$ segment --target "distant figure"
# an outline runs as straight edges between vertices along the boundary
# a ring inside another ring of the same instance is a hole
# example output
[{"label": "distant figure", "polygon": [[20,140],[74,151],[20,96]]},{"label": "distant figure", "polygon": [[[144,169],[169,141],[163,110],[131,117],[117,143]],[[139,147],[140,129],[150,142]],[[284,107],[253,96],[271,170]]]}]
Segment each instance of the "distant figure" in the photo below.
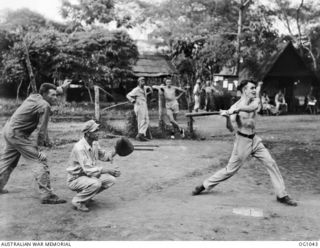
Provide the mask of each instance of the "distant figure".
[{"label": "distant figure", "polygon": [[136,137],[137,140],[142,141],[146,141],[150,140],[147,137],[147,133],[149,126],[149,117],[147,103],[147,94],[145,86],[145,79],[144,77],[140,77],[139,79],[138,77],[138,83],[137,87],[127,94],[127,98],[130,102],[134,104],[134,111],[136,115],[138,124],[138,133]]},{"label": "distant figure", "polygon": [[[173,130],[177,129],[180,133],[182,138],[184,138],[185,134],[185,132],[183,128],[181,128],[177,121],[177,115],[179,112],[179,107],[178,98],[184,93],[186,93],[186,91],[179,87],[177,87],[172,85],[172,81],[168,78],[165,83],[167,84],[164,86],[153,86],[152,88],[160,90],[164,95],[166,107],[166,112],[169,119],[173,127]],[[177,91],[179,91],[182,93],[178,96],[175,96]],[[170,138],[174,139],[175,138],[174,134],[174,130]]]},{"label": "distant figure", "polygon": [[285,100],[285,96],[280,89],[279,91],[276,95],[275,98],[276,110],[276,114],[280,114],[287,113],[288,109],[288,108],[287,104]]},{"label": "distant figure", "polygon": [[197,79],[196,83],[193,90],[194,100],[195,102],[194,107],[194,111],[197,112],[198,112],[198,111],[200,107],[200,102],[201,86],[201,79]]},{"label": "distant figure", "polygon": [[205,94],[205,109],[207,112],[214,109],[214,93],[218,93],[217,89],[212,85],[210,81],[206,81],[205,88],[204,86]]},{"label": "distant figure", "polygon": [[307,110],[308,110],[310,114],[316,114],[317,112],[317,100],[315,96],[314,97],[313,87],[311,86],[309,94],[307,96]]},{"label": "distant figure", "polygon": [[262,113],[266,113],[268,115],[277,113],[276,108],[274,105],[270,104],[270,99],[267,93],[264,91],[261,96]]}]

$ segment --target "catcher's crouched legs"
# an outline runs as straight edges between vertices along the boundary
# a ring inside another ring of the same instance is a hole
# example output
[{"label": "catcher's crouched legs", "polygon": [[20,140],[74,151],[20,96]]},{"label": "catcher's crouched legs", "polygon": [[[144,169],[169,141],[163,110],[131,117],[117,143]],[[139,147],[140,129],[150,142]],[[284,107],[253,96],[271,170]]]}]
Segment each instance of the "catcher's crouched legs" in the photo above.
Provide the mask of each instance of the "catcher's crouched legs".
[{"label": "catcher's crouched legs", "polygon": [[92,177],[92,178],[86,176],[82,176],[70,182],[69,183],[68,185],[70,189],[77,192],[77,194],[72,200],[72,204],[74,209],[80,211],[87,212],[90,210],[86,207],[85,203],[91,199],[98,193],[101,191],[102,183],[100,179]]},{"label": "catcher's crouched legs", "polygon": [[117,179],[113,176],[108,174],[103,174],[105,175],[100,175],[102,176],[98,179],[101,181],[101,186],[98,192],[97,193],[97,194],[101,192],[106,189],[110,188],[111,186],[115,184],[116,180]]}]

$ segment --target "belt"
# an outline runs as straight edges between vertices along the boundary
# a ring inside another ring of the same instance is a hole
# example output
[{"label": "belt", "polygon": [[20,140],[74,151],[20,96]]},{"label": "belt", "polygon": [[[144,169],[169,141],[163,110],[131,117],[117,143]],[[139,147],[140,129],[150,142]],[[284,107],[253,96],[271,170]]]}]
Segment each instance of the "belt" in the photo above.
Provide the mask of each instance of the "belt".
[{"label": "belt", "polygon": [[237,134],[244,137],[251,139],[253,139],[255,135],[255,133],[250,135],[242,133],[238,131]]}]

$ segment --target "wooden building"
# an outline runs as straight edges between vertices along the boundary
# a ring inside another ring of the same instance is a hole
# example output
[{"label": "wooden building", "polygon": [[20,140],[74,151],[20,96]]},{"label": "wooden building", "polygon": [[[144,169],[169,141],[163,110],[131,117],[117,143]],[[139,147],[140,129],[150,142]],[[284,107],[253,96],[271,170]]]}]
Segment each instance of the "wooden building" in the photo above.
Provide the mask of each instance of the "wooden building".
[{"label": "wooden building", "polygon": [[146,83],[149,85],[159,85],[163,83],[165,78],[171,76],[169,77],[174,77],[177,73],[176,69],[175,68],[168,57],[164,55],[148,54],[143,54],[141,55],[140,55],[136,63],[133,67],[133,70],[134,74],[138,77],[145,77],[146,79]]},{"label": "wooden building", "polygon": [[319,79],[314,72],[310,70],[290,41],[279,45],[277,51],[274,52],[272,56],[266,59],[264,63],[258,68],[257,72],[250,73],[245,68],[240,70],[239,77],[234,73],[234,69],[225,68],[218,74],[214,75],[215,80],[226,88],[226,87],[230,87],[231,91],[235,91],[235,87],[231,87],[230,84],[237,85],[239,80],[250,77],[254,77],[256,80],[263,81],[264,83],[262,91],[265,91],[273,101],[275,95],[280,89],[285,93],[285,97],[288,104],[289,112],[295,112],[298,108],[304,104],[304,99],[309,92],[312,85],[313,86],[317,95],[318,95],[320,83],[319,84]]}]

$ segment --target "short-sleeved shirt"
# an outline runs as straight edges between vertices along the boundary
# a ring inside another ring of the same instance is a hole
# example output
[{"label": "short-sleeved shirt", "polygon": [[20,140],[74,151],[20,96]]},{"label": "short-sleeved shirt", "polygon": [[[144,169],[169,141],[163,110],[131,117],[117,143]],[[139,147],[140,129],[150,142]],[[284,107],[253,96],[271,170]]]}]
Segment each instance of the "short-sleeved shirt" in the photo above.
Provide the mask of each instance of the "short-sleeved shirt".
[{"label": "short-sleeved shirt", "polygon": [[93,142],[92,146],[89,145],[85,138],[82,138],[75,144],[72,150],[69,160],[67,169],[68,175],[68,181],[71,181],[81,176],[95,177],[99,177],[101,174],[102,167],[97,164],[98,160],[105,161],[110,161],[112,158],[112,154],[110,151],[109,153],[101,149],[98,142]]},{"label": "short-sleeved shirt", "polygon": [[47,128],[50,115],[51,111],[51,107],[49,103],[45,100],[43,98],[40,94],[31,94],[18,108],[14,113],[9,120],[7,124],[11,130],[14,130],[26,136],[30,136],[33,131],[39,126],[39,130],[38,139],[45,140],[47,133]]}]

